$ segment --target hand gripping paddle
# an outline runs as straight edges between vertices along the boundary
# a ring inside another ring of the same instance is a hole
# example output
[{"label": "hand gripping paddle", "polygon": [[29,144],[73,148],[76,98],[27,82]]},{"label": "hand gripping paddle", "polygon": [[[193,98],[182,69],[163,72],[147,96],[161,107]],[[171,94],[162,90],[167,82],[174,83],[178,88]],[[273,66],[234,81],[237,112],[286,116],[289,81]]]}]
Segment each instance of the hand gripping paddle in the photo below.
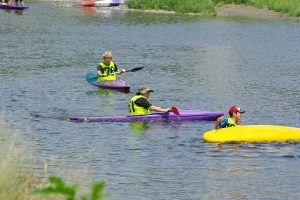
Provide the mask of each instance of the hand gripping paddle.
[{"label": "hand gripping paddle", "polygon": [[175,106],[172,106],[171,110],[169,110],[175,114],[175,115],[180,116],[180,114],[178,110]]}]

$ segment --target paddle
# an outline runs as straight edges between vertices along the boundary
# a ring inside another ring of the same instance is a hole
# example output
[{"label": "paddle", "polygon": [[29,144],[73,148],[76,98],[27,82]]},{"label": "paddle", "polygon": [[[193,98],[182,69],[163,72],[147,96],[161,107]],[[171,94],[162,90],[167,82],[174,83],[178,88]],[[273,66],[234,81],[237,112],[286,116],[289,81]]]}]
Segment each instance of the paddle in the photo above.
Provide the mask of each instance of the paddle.
[{"label": "paddle", "polygon": [[[97,74],[91,73],[90,73],[86,75],[86,79],[88,83],[95,82],[96,82],[98,78]],[[129,69],[131,70],[126,70],[126,72],[134,72],[142,69],[143,68],[145,67],[136,67],[138,68]]]},{"label": "paddle", "polygon": [[171,111],[171,113],[172,111],[175,115],[180,116],[180,114],[178,110],[175,106],[172,106]]}]

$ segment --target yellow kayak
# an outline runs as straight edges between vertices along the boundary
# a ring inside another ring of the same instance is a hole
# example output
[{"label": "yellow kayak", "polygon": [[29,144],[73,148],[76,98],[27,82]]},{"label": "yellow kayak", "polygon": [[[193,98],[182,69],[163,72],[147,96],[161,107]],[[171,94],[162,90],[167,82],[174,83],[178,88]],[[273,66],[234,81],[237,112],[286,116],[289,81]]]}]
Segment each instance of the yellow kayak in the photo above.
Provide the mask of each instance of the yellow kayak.
[{"label": "yellow kayak", "polygon": [[217,143],[230,142],[273,142],[271,141],[283,142],[292,140],[293,141],[300,141],[300,128],[290,127],[285,126],[265,125],[247,125],[243,126],[233,127],[228,128],[224,128],[216,130],[216,129],[203,133],[203,140],[206,142],[213,142]]}]

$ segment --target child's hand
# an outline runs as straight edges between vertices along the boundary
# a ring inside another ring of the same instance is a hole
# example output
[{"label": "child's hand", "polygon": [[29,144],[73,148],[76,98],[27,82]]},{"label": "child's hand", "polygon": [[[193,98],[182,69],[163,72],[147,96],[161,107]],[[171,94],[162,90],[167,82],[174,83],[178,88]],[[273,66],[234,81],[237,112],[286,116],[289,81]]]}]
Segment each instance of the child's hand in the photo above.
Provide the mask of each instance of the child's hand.
[{"label": "child's hand", "polygon": [[222,116],[220,117],[216,120],[215,129],[219,129],[219,126],[224,117],[225,116]]},{"label": "child's hand", "polygon": [[224,119],[224,116],[222,116],[218,118],[217,121],[220,122]]},{"label": "child's hand", "polygon": [[217,120],[217,122],[219,125],[224,118],[224,116],[219,117]]}]

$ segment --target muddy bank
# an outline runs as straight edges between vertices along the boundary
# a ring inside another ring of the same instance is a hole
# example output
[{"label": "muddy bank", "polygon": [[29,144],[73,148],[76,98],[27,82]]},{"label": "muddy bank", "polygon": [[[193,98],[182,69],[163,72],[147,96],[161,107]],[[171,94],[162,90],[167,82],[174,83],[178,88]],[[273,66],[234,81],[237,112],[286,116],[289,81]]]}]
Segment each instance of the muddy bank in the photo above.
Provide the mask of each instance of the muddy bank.
[{"label": "muddy bank", "polygon": [[229,4],[225,4],[221,6],[216,8],[218,14],[216,15],[221,16],[242,16],[247,17],[266,18],[283,18],[298,19],[295,17],[291,17],[288,15],[287,14],[283,15],[279,12],[272,10],[267,9],[269,8],[256,8],[252,6],[241,5]]}]

